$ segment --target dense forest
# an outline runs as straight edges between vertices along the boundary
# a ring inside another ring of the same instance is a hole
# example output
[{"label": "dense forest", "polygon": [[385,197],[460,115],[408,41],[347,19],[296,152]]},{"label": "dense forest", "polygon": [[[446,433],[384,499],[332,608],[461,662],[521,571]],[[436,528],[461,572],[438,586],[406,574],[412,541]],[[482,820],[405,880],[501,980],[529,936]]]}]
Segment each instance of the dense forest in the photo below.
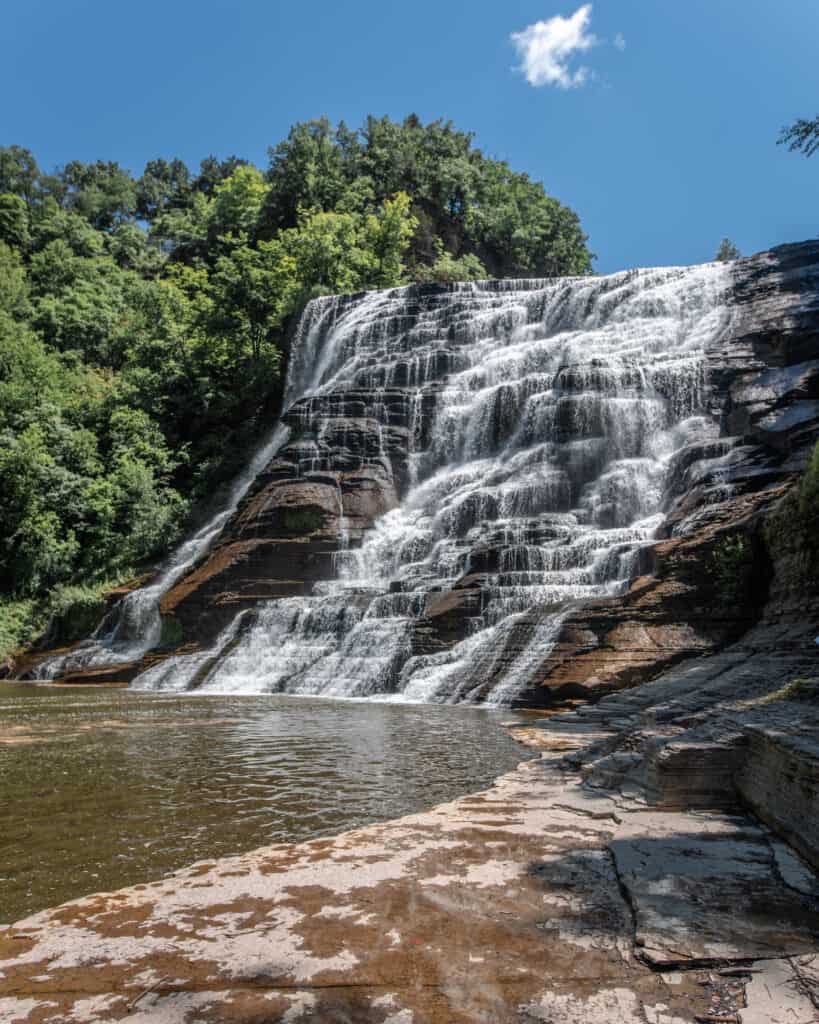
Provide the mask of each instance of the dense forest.
[{"label": "dense forest", "polygon": [[265,172],[237,157],[204,159],[195,174],[180,159],[154,159],[137,178],[113,161],[71,162],[52,173],[42,171],[29,151],[16,145],[0,149],[0,652],[30,638],[52,609],[87,598],[160,556],[176,540],[196,508],[237,470],[280,402],[288,323],[314,295],[393,286],[408,282],[589,273],[592,260],[576,214],[545,193],[542,185],[481,153],[470,136],[441,121],[424,125],[413,115],[401,123],[371,117],[357,132],[323,119],[299,124],[270,153]]}]

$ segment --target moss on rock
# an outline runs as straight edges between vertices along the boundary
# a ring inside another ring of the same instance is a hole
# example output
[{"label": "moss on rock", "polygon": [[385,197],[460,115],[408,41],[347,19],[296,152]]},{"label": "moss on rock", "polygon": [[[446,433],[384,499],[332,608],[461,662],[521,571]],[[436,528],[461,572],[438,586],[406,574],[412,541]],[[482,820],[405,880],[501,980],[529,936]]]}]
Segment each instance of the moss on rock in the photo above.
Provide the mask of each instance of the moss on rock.
[{"label": "moss on rock", "polygon": [[184,631],[180,622],[172,615],[165,614],[161,618],[161,627],[160,646],[165,647],[171,647],[178,646],[184,640]]},{"label": "moss on rock", "polygon": [[324,517],[320,509],[310,506],[300,508],[285,509],[283,513],[283,524],[285,529],[290,532],[304,534],[314,532],[322,526]]}]

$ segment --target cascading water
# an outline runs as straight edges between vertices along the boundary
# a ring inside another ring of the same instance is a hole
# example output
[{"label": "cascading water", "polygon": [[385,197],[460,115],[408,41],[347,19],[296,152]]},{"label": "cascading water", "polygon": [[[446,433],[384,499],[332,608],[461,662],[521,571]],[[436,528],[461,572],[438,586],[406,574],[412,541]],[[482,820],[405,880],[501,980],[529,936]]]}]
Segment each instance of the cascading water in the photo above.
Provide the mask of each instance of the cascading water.
[{"label": "cascading water", "polygon": [[53,679],[63,674],[85,668],[116,664],[135,660],[160,643],[162,630],[159,602],[163,594],[195,564],[209,548],[256,477],[287,437],[287,428],[279,423],[270,436],[256,453],[246,469],[234,483],[223,507],[205,524],[176,549],[151,584],[126,594],[103,620],[93,635],[66,653],[49,659],[38,667],[38,672],[43,679]]},{"label": "cascading water", "polygon": [[[488,282],[437,288],[415,286],[356,297],[316,300],[305,313],[291,360],[288,419],[300,444],[298,474],[306,479],[322,469],[322,432],[332,409],[334,429],[363,415],[376,425],[362,464],[388,465],[388,426],[398,391],[402,397],[407,451],[401,505],[379,518],[357,546],[348,542],[342,506],[333,578],[314,585],[309,594],[268,601],[231,623],[208,652],[170,658],[140,674],[134,685],[141,688],[222,692],[277,692],[401,700],[509,702],[530,681],[551,649],[563,616],[575,601],[622,592],[636,573],[641,552],[662,525],[671,460],[685,445],[717,437],[717,424],[706,412],[705,348],[719,339],[731,318],[726,296],[731,276],[721,264],[698,267],[627,272],[604,278]],[[464,628],[455,639],[432,635],[449,608]]]},{"label": "cascading water", "polygon": [[[135,661],[160,644],[162,628],[159,606],[161,597],[206,554],[260,473],[289,437],[289,429],[279,421],[265,439],[229,489],[226,499],[209,520],[176,548],[150,584],[126,594],[104,618],[91,636],[64,654],[50,658],[38,666],[38,675],[44,679],[54,679],[68,672]],[[322,309],[322,301],[315,301],[302,318],[294,339],[294,352],[299,353],[291,362],[285,387],[284,402],[286,406],[312,384],[310,363],[315,363],[316,338],[322,331],[326,314],[332,310]]]}]

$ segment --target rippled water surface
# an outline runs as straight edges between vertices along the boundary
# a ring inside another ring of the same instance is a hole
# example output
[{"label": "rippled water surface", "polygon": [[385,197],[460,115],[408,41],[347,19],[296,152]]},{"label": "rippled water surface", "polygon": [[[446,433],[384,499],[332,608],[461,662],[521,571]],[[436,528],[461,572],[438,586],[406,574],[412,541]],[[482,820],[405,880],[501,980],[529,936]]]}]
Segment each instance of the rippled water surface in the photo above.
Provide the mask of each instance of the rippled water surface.
[{"label": "rippled water surface", "polygon": [[154,879],[198,859],[243,852],[271,842],[303,840],[412,812],[481,788],[529,755],[500,728],[498,714],[473,708],[341,702],[277,696],[193,697],[111,690],[53,688],[0,684],[0,922],[11,922],[31,912],[92,892]]}]

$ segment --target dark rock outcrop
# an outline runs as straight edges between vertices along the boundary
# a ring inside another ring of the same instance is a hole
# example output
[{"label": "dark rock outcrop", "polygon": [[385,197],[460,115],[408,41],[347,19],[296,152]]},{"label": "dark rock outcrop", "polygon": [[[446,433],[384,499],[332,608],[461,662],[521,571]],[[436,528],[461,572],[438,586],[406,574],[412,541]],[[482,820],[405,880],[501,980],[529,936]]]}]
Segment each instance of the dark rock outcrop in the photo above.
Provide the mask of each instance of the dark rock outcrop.
[{"label": "dark rock outcrop", "polygon": [[[343,402],[308,399],[289,409],[286,419],[293,428],[292,440],[277,453],[233,515],[206,559],[162,597],[161,612],[178,620],[186,637],[210,639],[240,611],[261,600],[307,593],[315,582],[333,576],[335,552],[348,545],[356,545],[378,517],[397,506],[405,477],[407,456],[406,397],[400,392],[378,394],[380,420],[368,415],[367,394],[347,396]],[[362,415],[350,418],[351,407]]]}]

